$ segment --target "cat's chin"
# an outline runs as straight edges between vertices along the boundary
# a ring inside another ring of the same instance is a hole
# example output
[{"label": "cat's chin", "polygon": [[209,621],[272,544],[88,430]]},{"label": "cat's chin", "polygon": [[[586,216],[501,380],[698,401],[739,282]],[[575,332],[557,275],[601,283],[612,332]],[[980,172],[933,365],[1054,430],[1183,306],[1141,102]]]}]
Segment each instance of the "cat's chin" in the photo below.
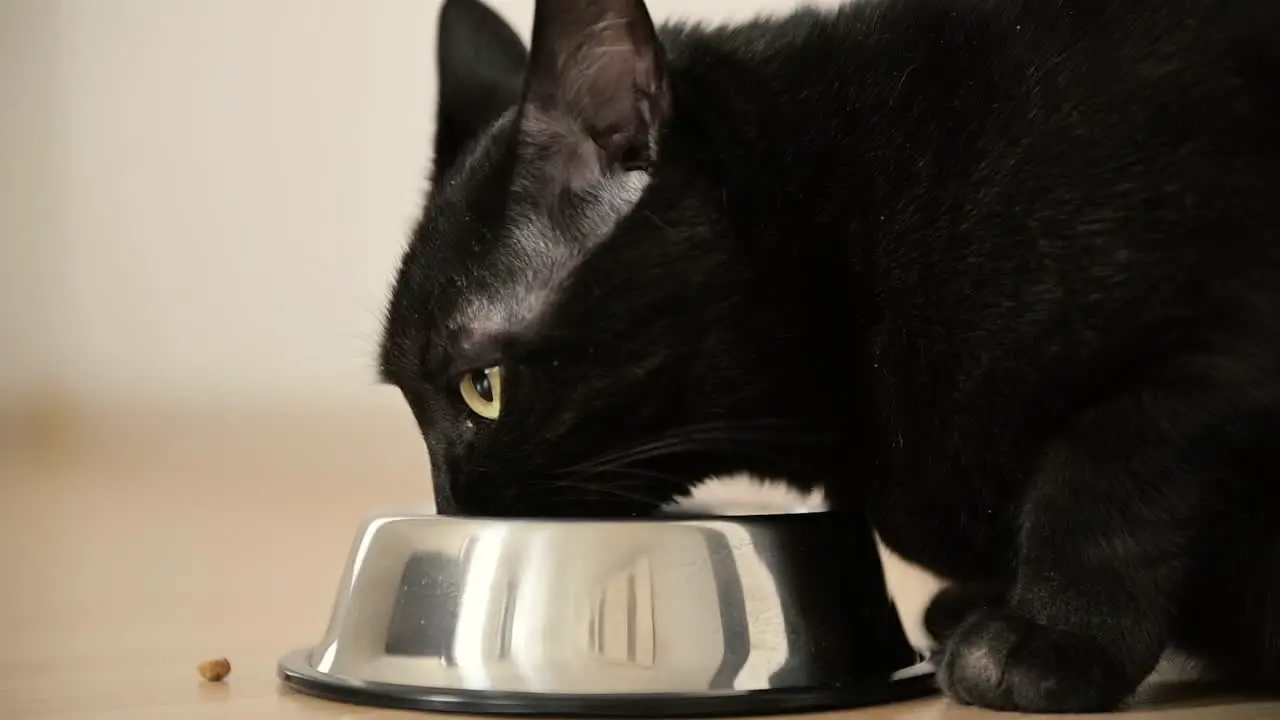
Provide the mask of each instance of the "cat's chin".
[{"label": "cat's chin", "polygon": [[716,516],[782,514],[821,512],[830,509],[822,488],[805,491],[797,489],[784,481],[743,472],[708,477],[673,499],[659,509],[658,514],[668,516],[707,515]]}]

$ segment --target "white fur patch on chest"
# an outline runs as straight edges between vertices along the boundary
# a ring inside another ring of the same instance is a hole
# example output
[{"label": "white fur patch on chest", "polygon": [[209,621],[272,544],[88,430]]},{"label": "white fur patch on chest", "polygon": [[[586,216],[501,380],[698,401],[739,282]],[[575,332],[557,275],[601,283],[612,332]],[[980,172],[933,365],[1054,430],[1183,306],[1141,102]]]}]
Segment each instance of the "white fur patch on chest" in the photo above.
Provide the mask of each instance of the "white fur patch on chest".
[{"label": "white fur patch on chest", "polygon": [[[797,490],[782,482],[745,473],[710,477],[693,487],[688,494],[675,499],[665,509],[672,514],[740,515],[820,512],[829,509],[824,493],[820,488],[807,492]],[[894,606],[907,639],[918,652],[926,656],[936,649],[936,643],[925,627],[925,614],[934,597],[951,583],[947,580],[901,557],[886,546],[877,533],[875,541],[889,598]]]},{"label": "white fur patch on chest", "polygon": [[937,643],[925,627],[925,615],[934,598],[944,589],[950,585],[949,581],[903,558],[886,546],[877,532],[875,540],[889,597],[897,611],[904,633],[912,647],[920,654],[927,656],[937,649]]},{"label": "white fur patch on chest", "polygon": [[736,473],[727,475],[709,477],[691,489],[688,494],[674,499],[666,508],[668,512],[719,515],[785,514],[790,513],[820,512],[829,508],[822,489],[816,489],[807,493],[797,490],[782,482],[763,478],[747,473]]}]

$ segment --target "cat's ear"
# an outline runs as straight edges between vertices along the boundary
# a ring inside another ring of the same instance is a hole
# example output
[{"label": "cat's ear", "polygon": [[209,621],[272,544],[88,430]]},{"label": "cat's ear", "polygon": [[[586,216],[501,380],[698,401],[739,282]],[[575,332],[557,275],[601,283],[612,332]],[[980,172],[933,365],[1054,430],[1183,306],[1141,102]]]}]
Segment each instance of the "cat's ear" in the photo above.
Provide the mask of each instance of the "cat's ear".
[{"label": "cat's ear", "polygon": [[670,106],[663,49],[643,0],[537,0],[525,93],[525,105],[559,124],[564,123],[599,149],[593,154],[600,171],[646,169],[655,157],[657,134]]},{"label": "cat's ear", "polygon": [[434,179],[438,179],[455,161],[463,148],[506,111],[520,104],[529,53],[516,32],[495,12],[479,0],[445,0],[439,15],[437,55],[439,93],[435,142]]}]

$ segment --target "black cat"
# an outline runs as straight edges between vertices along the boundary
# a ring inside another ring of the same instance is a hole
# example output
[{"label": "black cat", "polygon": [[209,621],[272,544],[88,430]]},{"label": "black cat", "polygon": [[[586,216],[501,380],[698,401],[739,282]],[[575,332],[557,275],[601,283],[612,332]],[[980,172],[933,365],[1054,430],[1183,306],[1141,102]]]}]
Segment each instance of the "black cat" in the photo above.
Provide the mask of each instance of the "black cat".
[{"label": "black cat", "polygon": [[1055,712],[1112,709],[1129,697],[1169,646],[1185,650],[1241,683],[1270,690],[1280,682],[1280,410],[1280,3],[1269,0],[872,0],[729,27],[654,26],[641,0],[538,0],[530,50],[478,0],[446,0],[441,18],[439,114],[431,192],[391,297],[381,361],[383,377],[401,388],[426,436],[443,510],[506,515],[646,513],[709,474],[742,471],[825,489],[836,511],[868,517],[885,546],[957,584],[937,613],[940,686],[956,700],[992,708]]}]

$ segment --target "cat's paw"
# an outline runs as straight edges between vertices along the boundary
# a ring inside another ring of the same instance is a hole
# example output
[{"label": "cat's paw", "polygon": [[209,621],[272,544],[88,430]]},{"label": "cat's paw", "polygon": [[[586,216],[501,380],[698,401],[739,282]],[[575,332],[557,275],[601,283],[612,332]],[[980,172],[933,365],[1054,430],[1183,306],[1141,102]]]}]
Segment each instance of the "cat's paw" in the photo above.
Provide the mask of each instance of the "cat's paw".
[{"label": "cat's paw", "polygon": [[1098,644],[1085,637],[1049,628],[1007,610],[987,609],[979,611],[960,625],[950,637],[938,666],[937,677],[941,689],[955,701],[988,709],[1040,713],[1068,713],[1101,712],[1115,709],[1136,689],[1121,668],[1120,663]]},{"label": "cat's paw", "polygon": [[946,587],[933,598],[924,614],[923,623],[927,632],[943,647],[956,631],[964,622],[977,613],[987,609],[1002,606],[1007,592],[1004,586],[991,583],[981,584],[957,584]]}]

